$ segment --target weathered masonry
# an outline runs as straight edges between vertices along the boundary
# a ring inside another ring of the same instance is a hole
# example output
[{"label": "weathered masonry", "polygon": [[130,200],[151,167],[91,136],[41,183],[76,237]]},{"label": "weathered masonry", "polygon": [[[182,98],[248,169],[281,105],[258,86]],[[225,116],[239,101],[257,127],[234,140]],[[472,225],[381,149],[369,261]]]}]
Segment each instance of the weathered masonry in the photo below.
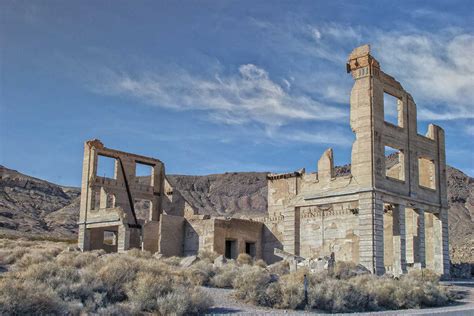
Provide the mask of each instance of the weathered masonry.
[{"label": "weathered masonry", "polygon": [[[427,267],[441,274],[449,273],[445,145],[443,129],[431,124],[425,137],[417,133],[417,114],[414,100],[395,79],[382,71],[378,62],[370,54],[369,45],[354,49],[348,59],[347,70],[355,80],[350,99],[350,125],[356,137],[352,147],[352,161],[350,173],[335,177],[332,149],[328,149],[318,160],[318,173],[305,174],[304,170],[288,174],[272,174],[268,176],[268,207],[269,217],[264,222],[268,230],[264,237],[278,236],[271,244],[264,243],[264,258],[272,258],[273,248],[280,245],[286,251],[304,257],[322,256],[334,252],[337,260],[358,262],[377,274],[388,272],[398,274],[406,272],[408,267]],[[394,98],[397,104],[398,122],[389,124],[384,118],[387,95]]]},{"label": "weathered masonry", "polygon": [[[360,263],[376,274],[391,273],[397,275],[415,268],[429,268],[444,276],[449,273],[446,173],[444,132],[440,127],[430,124],[425,136],[418,134],[416,105],[413,99],[394,78],[384,73],[376,59],[370,53],[369,45],[355,48],[348,58],[347,69],[354,79],[350,100],[350,125],[356,137],[352,147],[351,168],[342,174],[334,169],[333,149],[326,150],[317,163],[317,173],[306,173],[304,169],[291,173],[268,175],[268,215],[263,218],[244,219],[212,217],[199,213],[166,179],[163,163],[159,160],[105,148],[99,140],[85,142],[80,215],[79,245],[83,250],[100,249],[115,251],[139,248],[169,256],[184,256],[196,254],[200,250],[215,251],[232,259],[244,252],[271,263],[281,259],[274,255],[276,248],[306,259],[334,254],[336,260]],[[99,157],[113,158],[114,172],[109,178],[98,175]],[[395,122],[388,122],[389,100],[393,100],[397,118]],[[147,165],[151,172],[144,176],[136,171],[138,165]]]},{"label": "weathered masonry", "polygon": [[[79,247],[84,250],[103,249],[110,251],[121,251],[132,248],[142,248],[155,252],[157,250],[158,234],[146,234],[142,232],[155,231],[158,227],[159,218],[162,211],[162,199],[164,191],[164,165],[161,161],[146,157],[105,148],[101,142],[97,140],[85,142],[84,151],[79,228]],[[98,175],[98,165],[100,158],[112,160],[114,171],[107,177]],[[149,167],[151,172],[150,177],[143,179],[136,176],[136,169],[139,164]],[[146,204],[148,209],[142,217],[136,212],[136,205],[141,202]]]},{"label": "weathered masonry", "polygon": [[[84,152],[79,229],[79,247],[84,250],[104,249],[109,252],[114,252],[137,248],[170,256],[196,255],[199,250],[215,251],[235,259],[239,253],[246,252],[257,258],[261,258],[262,223],[255,221],[233,218],[211,218],[206,215],[198,215],[193,207],[179,192],[174,190],[165,178],[164,164],[160,160],[106,148],[98,139],[85,142]],[[98,171],[101,163],[109,159],[113,172],[106,176],[101,176]],[[138,166],[146,166],[150,172],[146,175],[138,175]]]}]

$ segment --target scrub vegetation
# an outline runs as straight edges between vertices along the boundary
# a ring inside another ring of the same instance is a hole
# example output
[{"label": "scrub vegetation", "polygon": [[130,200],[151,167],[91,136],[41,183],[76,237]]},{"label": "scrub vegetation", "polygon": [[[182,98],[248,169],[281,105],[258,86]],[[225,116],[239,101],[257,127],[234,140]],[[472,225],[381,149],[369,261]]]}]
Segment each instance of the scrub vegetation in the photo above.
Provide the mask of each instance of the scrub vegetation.
[{"label": "scrub vegetation", "polygon": [[[180,267],[180,258],[155,258],[150,253],[133,250],[120,254],[107,254],[102,251],[80,252],[70,248],[66,243],[4,239],[0,239],[0,265],[9,270],[0,274],[0,314],[59,314],[78,315],[82,313],[102,315],[115,314],[124,315],[150,313],[161,315],[182,315],[203,313],[215,303],[201,290],[202,286],[233,289],[233,295],[240,300],[257,305],[282,309],[301,309],[340,312],[370,311],[430,307],[446,305],[452,300],[450,293],[440,284],[437,276],[428,270],[414,271],[398,279],[369,275],[355,275],[355,265],[348,263],[337,263],[333,273],[322,272],[313,274],[303,268],[291,274],[287,263],[281,262],[268,266],[261,260],[255,261],[247,255],[240,255],[238,259],[216,264],[212,261],[218,256],[208,252],[200,254],[200,260],[185,268]],[[305,273],[308,279],[308,293],[305,299],[303,281]]]}]

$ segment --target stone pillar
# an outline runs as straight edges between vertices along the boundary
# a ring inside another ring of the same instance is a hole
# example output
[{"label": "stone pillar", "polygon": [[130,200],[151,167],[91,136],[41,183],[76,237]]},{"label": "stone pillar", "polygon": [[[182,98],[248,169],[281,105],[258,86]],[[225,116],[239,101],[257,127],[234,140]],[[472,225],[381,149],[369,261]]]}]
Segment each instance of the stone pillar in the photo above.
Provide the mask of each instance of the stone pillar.
[{"label": "stone pillar", "polygon": [[118,234],[117,239],[118,245],[117,250],[118,252],[122,252],[127,250],[130,249],[130,232],[129,228],[124,226],[125,225],[120,225],[118,229]]},{"label": "stone pillar", "polygon": [[417,243],[414,245],[418,247],[416,247],[417,253],[415,253],[415,262],[419,262],[421,266],[421,268],[426,268],[426,264],[425,243],[425,214],[423,209],[417,209],[415,210],[418,216],[418,230]]},{"label": "stone pillar", "polygon": [[300,223],[299,214],[299,208],[291,208],[285,210],[284,217],[284,224],[283,239],[283,243],[282,241],[284,251],[286,251],[295,255],[299,255],[299,228],[300,230],[299,221]]},{"label": "stone pillar", "polygon": [[406,260],[407,264],[413,264],[416,262],[416,258],[418,253],[418,248],[416,244],[418,237],[418,216],[415,210],[411,208],[406,208],[405,211],[406,248]]},{"label": "stone pillar", "polygon": [[380,275],[385,273],[384,262],[383,225],[383,201],[379,198],[376,197],[375,193],[370,192],[361,194],[359,195],[359,233],[360,237],[359,250],[359,263],[361,264],[374,273]]},{"label": "stone pillar", "polygon": [[430,269],[434,271],[435,269],[434,243],[434,228],[433,226],[434,222],[433,218],[433,214],[429,212],[425,212],[424,214],[425,226],[425,254],[426,268]]},{"label": "stone pillar", "polygon": [[84,224],[79,224],[78,241],[78,247],[83,251],[89,251],[90,249],[90,231],[86,229]]},{"label": "stone pillar", "polygon": [[448,237],[448,229],[447,214],[446,210],[442,210],[437,214],[433,214],[433,233],[434,271],[441,275],[445,276],[449,276],[449,260]]},{"label": "stone pillar", "polygon": [[405,235],[405,205],[395,205],[393,212],[393,267],[395,275],[400,275],[406,272],[406,258]]}]

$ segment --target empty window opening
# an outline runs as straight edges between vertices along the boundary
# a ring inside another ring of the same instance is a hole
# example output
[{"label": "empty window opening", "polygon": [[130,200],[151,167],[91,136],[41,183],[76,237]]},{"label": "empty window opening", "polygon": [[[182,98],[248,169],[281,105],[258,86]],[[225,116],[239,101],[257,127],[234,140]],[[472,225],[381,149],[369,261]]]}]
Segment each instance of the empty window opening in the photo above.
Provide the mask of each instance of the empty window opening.
[{"label": "empty window opening", "polygon": [[256,254],[256,247],[254,242],[246,242],[245,246],[246,244],[245,252],[252,257],[255,258]]},{"label": "empty window opening", "polygon": [[137,218],[138,219],[147,220],[151,220],[151,217],[152,203],[150,200],[142,199],[135,199],[134,206],[135,211]]},{"label": "empty window opening", "polygon": [[103,239],[103,243],[106,245],[114,246],[117,245],[117,235],[115,231],[106,231],[108,230],[104,231]]},{"label": "empty window opening", "polygon": [[420,186],[432,189],[436,189],[436,181],[435,166],[434,161],[424,158],[419,157],[418,160],[419,180],[419,184]]},{"label": "empty window opening", "polygon": [[401,112],[402,114],[402,101],[398,98],[391,95],[387,93],[384,93],[384,119],[385,121],[395,125],[398,126],[402,127]]},{"label": "empty window opening", "polygon": [[229,259],[236,259],[237,257],[237,242],[234,240],[226,240],[225,243],[225,257]]},{"label": "empty window opening", "polygon": [[98,155],[98,160],[97,171],[96,175],[100,177],[108,178],[112,179],[116,179],[116,159],[100,155]]},{"label": "empty window opening", "polygon": [[390,178],[395,179],[402,181],[405,181],[405,171],[404,156],[403,151],[393,148],[389,146],[385,146],[385,175]]},{"label": "empty window opening", "polygon": [[152,183],[153,167],[149,165],[137,162],[136,163],[135,174],[137,182],[141,184],[148,185],[152,185]]}]

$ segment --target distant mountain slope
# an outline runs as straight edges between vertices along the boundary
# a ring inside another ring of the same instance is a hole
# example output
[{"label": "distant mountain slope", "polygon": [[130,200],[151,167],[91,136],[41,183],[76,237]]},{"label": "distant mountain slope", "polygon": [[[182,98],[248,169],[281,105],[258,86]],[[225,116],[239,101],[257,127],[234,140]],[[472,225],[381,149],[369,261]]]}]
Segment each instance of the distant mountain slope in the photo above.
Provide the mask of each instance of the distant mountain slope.
[{"label": "distant mountain slope", "polygon": [[[38,235],[46,235],[55,237],[74,238],[77,233],[77,225],[79,209],[79,200],[80,190],[76,188],[64,187],[39,179],[25,175],[13,170],[0,166],[0,233]],[[233,216],[261,216],[266,213],[267,205],[267,192],[266,173],[250,172],[246,173],[230,173],[202,176],[168,175],[168,179],[173,187],[177,190],[202,214]],[[448,199],[450,207],[449,216],[449,229],[452,261],[457,262],[474,262],[474,178],[469,177],[457,169],[448,166]],[[336,174],[341,175],[350,173],[350,166],[337,167]]]}]

